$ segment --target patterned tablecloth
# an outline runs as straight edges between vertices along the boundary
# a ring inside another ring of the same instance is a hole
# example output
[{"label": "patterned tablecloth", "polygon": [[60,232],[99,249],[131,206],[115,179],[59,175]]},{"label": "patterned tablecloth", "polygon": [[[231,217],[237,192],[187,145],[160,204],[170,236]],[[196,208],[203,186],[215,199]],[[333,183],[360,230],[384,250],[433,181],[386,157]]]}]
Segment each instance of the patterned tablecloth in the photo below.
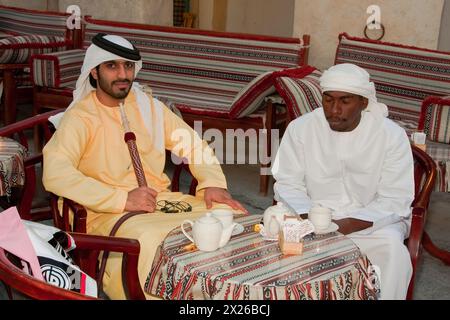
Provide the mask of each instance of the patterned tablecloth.
[{"label": "patterned tablecloth", "polygon": [[309,299],[377,299],[378,289],[373,285],[377,280],[368,260],[350,239],[337,232],[320,235],[312,234],[305,237],[303,255],[282,255],[277,242],[265,241],[261,235],[253,231],[254,225],[260,222],[262,215],[239,216],[234,220],[243,225],[244,232],[234,235],[226,246],[213,252],[204,252],[185,248],[191,243],[183,234],[179,227],[170,232],[157,250],[151,271],[145,285],[146,292],[164,299],[178,300],[183,299],[211,299],[228,300],[263,299],[276,300]]},{"label": "patterned tablecloth", "polygon": [[0,137],[0,196],[11,196],[11,188],[21,186],[23,186],[25,182],[25,174],[23,161],[26,154],[26,148],[13,139],[4,137]]}]

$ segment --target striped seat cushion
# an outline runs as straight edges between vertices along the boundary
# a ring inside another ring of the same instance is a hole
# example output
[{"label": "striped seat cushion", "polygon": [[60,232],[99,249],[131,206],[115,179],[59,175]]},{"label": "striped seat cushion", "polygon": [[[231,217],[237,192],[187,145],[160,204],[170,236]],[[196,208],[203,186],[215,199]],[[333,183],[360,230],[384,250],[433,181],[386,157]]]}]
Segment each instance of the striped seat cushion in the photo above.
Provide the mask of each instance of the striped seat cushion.
[{"label": "striped seat cushion", "polygon": [[[137,80],[141,83],[149,85],[155,95],[168,99],[182,111],[198,114],[219,115],[232,115],[232,118],[242,117],[250,113],[246,111],[246,106],[234,102],[240,91],[259,75],[272,71],[288,68],[297,67],[302,60],[303,48],[299,39],[212,32],[200,30],[119,23],[114,23],[86,18],[87,23],[85,31],[84,44],[85,49],[90,44],[93,36],[100,32],[119,35],[124,37],[134,44],[140,51],[143,59],[143,68],[138,75]],[[255,104],[249,103],[248,108],[255,110]]]},{"label": "striped seat cushion", "polygon": [[34,55],[31,60],[32,68],[32,78],[35,85],[44,87],[57,88],[74,88],[77,80],[80,74],[86,50],[76,49],[74,50],[70,50],[42,55]]},{"label": "striped seat cushion", "polygon": [[31,10],[4,6],[0,6],[0,32],[12,35],[43,35],[66,38],[67,34],[66,35],[67,29],[66,22],[70,15],[71,14]]},{"label": "striped seat cushion", "polygon": [[310,74],[301,78],[293,76],[287,76],[277,77],[275,81],[275,86],[278,93],[285,101],[290,118],[294,119],[317,108],[322,106],[322,98],[319,80],[322,73],[317,69]]},{"label": "striped seat cushion", "polygon": [[402,121],[410,126],[417,128],[422,102],[426,97],[432,95],[441,96],[450,94],[450,53],[447,53],[383,42],[351,37],[342,32],[339,37],[339,42],[335,59],[335,64],[344,63],[354,63],[367,70],[376,86],[378,99],[389,107],[389,115],[391,119]]},{"label": "striped seat cushion", "polygon": [[41,54],[65,50],[68,43],[64,37],[37,35],[28,35],[26,36],[18,36],[10,37],[0,40],[0,64],[17,64],[28,63],[32,54]]}]

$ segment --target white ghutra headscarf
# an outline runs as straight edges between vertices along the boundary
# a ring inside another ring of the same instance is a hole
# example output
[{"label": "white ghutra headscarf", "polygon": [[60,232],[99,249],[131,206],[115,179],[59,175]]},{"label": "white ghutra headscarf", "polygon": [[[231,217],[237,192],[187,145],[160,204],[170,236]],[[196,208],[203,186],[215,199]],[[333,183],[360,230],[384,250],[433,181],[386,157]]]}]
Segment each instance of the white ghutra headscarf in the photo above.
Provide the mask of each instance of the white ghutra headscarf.
[{"label": "white ghutra headscarf", "polygon": [[322,92],[331,91],[336,91],[347,92],[361,96],[362,96],[368,99],[368,105],[365,111],[370,112],[378,119],[388,117],[388,109],[386,105],[377,101],[375,85],[371,82],[369,73],[365,70],[356,65],[348,63],[334,65],[324,72],[320,79],[320,84]]},{"label": "white ghutra headscarf", "polygon": [[[89,79],[90,71],[106,61],[119,60],[123,60],[130,61],[135,63],[135,78],[142,67],[142,60],[137,49],[125,38],[115,35],[98,34],[93,38],[93,42],[87,49],[80,75],[76,83],[76,87],[73,93],[73,100],[67,109],[68,110],[78,102],[85,98],[90,92],[96,90],[90,83]],[[135,94],[137,103],[145,125],[147,130],[153,141],[154,145],[159,151],[164,152],[163,125],[163,114],[162,103],[155,98],[152,105],[150,101],[149,97],[145,94],[141,85],[134,81],[131,89]],[[64,113],[62,112],[49,118],[49,120],[57,129]],[[152,119],[153,115],[150,108],[151,104],[155,109],[156,119]]]}]

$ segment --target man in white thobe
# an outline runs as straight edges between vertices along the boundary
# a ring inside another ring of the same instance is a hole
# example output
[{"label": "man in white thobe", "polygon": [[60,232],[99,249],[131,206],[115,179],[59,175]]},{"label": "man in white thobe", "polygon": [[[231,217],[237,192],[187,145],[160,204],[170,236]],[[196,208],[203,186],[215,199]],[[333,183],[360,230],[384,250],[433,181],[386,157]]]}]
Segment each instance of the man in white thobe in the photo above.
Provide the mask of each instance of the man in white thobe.
[{"label": "man in white thobe", "polygon": [[297,213],[307,213],[311,207],[315,205],[332,208],[332,217],[339,226],[339,231],[348,235],[379,270],[381,290],[381,299],[405,299],[412,272],[411,260],[403,240],[409,235],[411,211],[410,205],[414,197],[413,159],[409,140],[404,130],[392,121],[386,118],[388,113],[386,105],[377,102],[375,86],[365,70],[353,64],[342,64],[331,67],[323,73],[320,82],[322,93],[322,107],[300,117],[290,123],[280,145],[272,171],[276,182],[274,186],[275,199],[284,203]]}]

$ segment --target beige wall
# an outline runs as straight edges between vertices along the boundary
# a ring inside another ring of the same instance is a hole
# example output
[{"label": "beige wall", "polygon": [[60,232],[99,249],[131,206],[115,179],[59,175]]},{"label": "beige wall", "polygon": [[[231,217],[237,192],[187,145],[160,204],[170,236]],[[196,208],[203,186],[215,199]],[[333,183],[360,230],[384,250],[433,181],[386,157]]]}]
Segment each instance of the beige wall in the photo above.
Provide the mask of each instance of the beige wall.
[{"label": "beige wall", "polygon": [[52,10],[56,11],[65,12],[69,5],[78,5],[81,9],[82,15],[91,15],[93,18],[119,21],[140,23],[171,26],[173,21],[173,10],[172,1],[164,0],[85,0],[0,0],[0,4],[4,5],[20,7],[30,9]]},{"label": "beige wall", "polygon": [[444,8],[443,10],[441,24],[439,37],[438,48],[440,50],[446,51],[450,52],[450,32],[449,34],[450,26],[450,1],[448,0],[444,2]]},{"label": "beige wall", "polygon": [[228,0],[227,25],[226,31],[233,32],[239,32],[280,36],[292,36],[295,0]]},{"label": "beige wall", "polygon": [[41,10],[47,10],[47,0],[0,0],[0,5],[3,5],[17,7],[30,9]]},{"label": "beige wall", "polygon": [[381,7],[381,21],[386,29],[386,35],[382,40],[433,49],[437,48],[441,15],[444,0],[375,0],[318,0],[314,1],[306,0],[296,0],[294,24],[294,34],[298,36],[306,33],[311,35],[311,48],[309,56],[309,63],[321,69],[329,67],[333,64],[338,34],[344,31],[354,36],[363,36],[363,32],[368,16],[366,10],[368,6],[375,3]]},{"label": "beige wall", "polygon": [[162,0],[122,0],[118,1],[104,0],[59,0],[59,10],[64,12],[69,5],[76,5],[80,6],[83,15],[90,15],[94,18],[119,21],[141,23],[159,25],[171,26],[173,19],[173,12],[172,1]]},{"label": "beige wall", "polygon": [[199,0],[198,9],[198,25],[200,29],[211,30],[213,29],[213,19],[214,1],[212,0]]}]

